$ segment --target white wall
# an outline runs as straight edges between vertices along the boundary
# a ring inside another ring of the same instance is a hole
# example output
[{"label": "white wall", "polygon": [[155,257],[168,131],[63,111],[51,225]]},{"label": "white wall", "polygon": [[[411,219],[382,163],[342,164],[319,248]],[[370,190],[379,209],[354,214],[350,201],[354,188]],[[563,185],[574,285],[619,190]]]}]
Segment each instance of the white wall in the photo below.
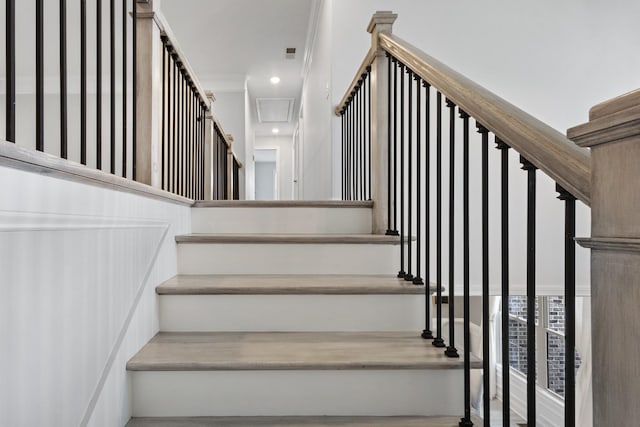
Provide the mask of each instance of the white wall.
[{"label": "white wall", "polygon": [[332,62],[331,53],[333,36],[332,31],[332,0],[325,0],[320,11],[318,28],[311,55],[309,71],[303,86],[302,101],[303,124],[302,159],[304,175],[302,179],[302,198],[309,200],[332,199],[332,176],[339,172],[333,171],[331,140],[331,132],[333,109],[333,103],[331,97],[331,72]]},{"label": "white wall", "polygon": [[[276,149],[278,154],[277,162],[278,176],[278,191],[277,200],[293,200],[293,143],[292,136],[255,136],[254,149]],[[256,179],[258,177],[256,173]]]},{"label": "white wall", "polygon": [[[245,116],[246,107],[245,104],[245,90],[232,92],[219,91],[215,92],[216,101],[212,105],[212,109],[215,115],[219,120],[225,132],[229,133],[234,137],[233,150],[237,157],[244,165],[246,154],[246,146],[245,129],[246,131]],[[240,171],[240,198],[244,200],[245,188],[245,178],[244,167]]]},{"label": "white wall", "polygon": [[0,426],[123,426],[131,415],[126,361],[158,331],[158,317],[155,286],[176,274],[176,249],[173,236],[190,231],[189,207],[4,167],[0,167],[0,181],[9,184],[0,186],[0,310],[0,342],[4,343],[0,357]]},{"label": "white wall", "polygon": [[244,165],[243,164],[245,184],[244,189],[245,199],[250,200],[254,198],[255,192],[255,166],[253,154],[254,152],[255,138],[255,134],[252,123],[253,123],[253,108],[251,108],[250,96],[245,81],[245,104],[245,152]]}]

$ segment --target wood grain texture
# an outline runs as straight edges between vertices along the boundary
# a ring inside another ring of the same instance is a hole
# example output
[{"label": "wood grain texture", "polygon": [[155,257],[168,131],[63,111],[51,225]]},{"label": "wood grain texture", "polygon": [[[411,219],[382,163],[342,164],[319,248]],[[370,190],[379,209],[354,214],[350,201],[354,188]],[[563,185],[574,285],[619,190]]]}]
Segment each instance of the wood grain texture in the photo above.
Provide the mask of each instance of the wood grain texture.
[{"label": "wood grain texture", "polygon": [[178,275],[161,284],[155,291],[160,295],[362,295],[425,294],[424,286],[417,286],[392,276],[326,275]]},{"label": "wood grain texture", "polygon": [[31,172],[104,188],[127,192],[142,196],[182,205],[191,206],[194,201],[141,183],[110,174],[67,160],[41,152],[29,150],[8,142],[0,140],[0,165]]},{"label": "wood grain texture", "polygon": [[[431,417],[409,416],[383,417],[337,417],[315,416],[313,417],[200,417],[178,418],[132,418],[125,427],[296,427],[325,427],[329,426],[354,427],[458,427],[459,417]],[[477,425],[482,425],[482,420],[477,417],[472,417],[473,423]]]},{"label": "wood grain texture", "polygon": [[559,132],[433,58],[395,35],[380,34],[379,38],[381,47],[412,69],[418,75],[441,92],[449,99],[558,183],[564,188],[586,204],[590,206],[591,186],[591,157],[588,151],[577,146]]},{"label": "wood grain texture", "polygon": [[240,244],[244,244],[248,243],[253,244],[368,244],[399,245],[400,241],[398,236],[393,236],[366,234],[353,234],[345,235],[337,234],[333,235],[329,234],[222,234],[191,234],[189,235],[182,235],[174,237],[177,243],[197,243],[206,244],[211,243]]},{"label": "wood grain texture", "polygon": [[576,238],[576,242],[581,246],[585,248],[606,251],[631,252],[640,252],[640,239],[636,238],[620,238],[598,237],[591,238]]},{"label": "wood grain texture", "polygon": [[591,121],[614,114],[629,108],[640,105],[640,89],[635,90],[593,106],[589,112],[589,120]]},{"label": "wood grain texture", "polygon": [[258,200],[215,200],[211,201],[196,201],[193,207],[198,208],[223,207],[232,208],[242,207],[255,208],[373,208],[373,201],[353,201],[331,200],[318,200],[314,201],[294,200],[289,201],[285,200],[264,201]]},{"label": "wood grain texture", "polygon": [[640,103],[631,107],[613,112],[608,115],[594,119],[584,124],[568,129],[567,134],[569,138],[582,147],[591,147],[603,144],[637,139],[640,134]]},{"label": "wood grain texture", "polygon": [[[445,356],[442,350],[433,346],[429,340],[422,339],[417,332],[270,332],[169,333],[160,332],[128,362],[127,369],[131,371],[199,371],[222,370],[349,370],[372,369],[382,370],[411,369],[463,369],[462,359],[452,359]],[[472,368],[481,368],[481,362],[474,358],[472,362]]]}]

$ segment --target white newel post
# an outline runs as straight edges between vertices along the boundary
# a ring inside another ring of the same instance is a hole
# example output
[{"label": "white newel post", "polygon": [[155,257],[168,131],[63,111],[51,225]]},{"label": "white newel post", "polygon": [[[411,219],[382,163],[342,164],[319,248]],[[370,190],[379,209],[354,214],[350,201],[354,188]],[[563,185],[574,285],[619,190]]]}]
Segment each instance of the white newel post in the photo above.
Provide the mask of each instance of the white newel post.
[{"label": "white newel post", "polygon": [[591,149],[591,206],[592,210],[591,239],[578,239],[581,245],[591,249],[592,370],[593,398],[593,426],[635,425],[640,417],[640,406],[637,401],[640,393],[640,312],[640,186],[640,89],[591,108],[589,122],[568,130],[568,137],[580,145]]},{"label": "white newel post", "polygon": [[372,38],[372,47],[375,51],[375,57],[371,66],[371,99],[373,111],[371,119],[371,160],[372,164],[371,179],[371,197],[374,202],[372,224],[373,234],[384,234],[388,231],[389,212],[388,207],[390,201],[393,206],[392,194],[389,190],[388,183],[388,164],[390,152],[388,148],[389,136],[388,105],[388,90],[389,84],[388,59],[384,50],[379,47],[378,38],[379,33],[392,33],[392,27],[398,15],[388,11],[378,11],[372,17],[367,29]]},{"label": "white newel post", "polygon": [[137,39],[136,43],[137,55],[137,83],[136,106],[137,110],[136,137],[136,172],[135,177],[137,181],[159,188],[161,187],[161,152],[160,148],[161,140],[162,53],[161,31],[155,19],[156,13],[160,6],[160,0],[137,0]]},{"label": "white newel post", "polygon": [[226,139],[228,143],[227,148],[227,161],[226,176],[227,180],[226,185],[227,200],[233,199],[233,142],[234,140],[232,134],[227,134]]},{"label": "white newel post", "polygon": [[[213,157],[214,149],[213,145],[214,137],[214,118],[212,112],[212,108],[205,112],[205,150],[204,169],[205,177],[204,200],[213,200],[213,163],[214,165]],[[206,93],[210,107],[215,100],[213,92],[207,91]]]}]

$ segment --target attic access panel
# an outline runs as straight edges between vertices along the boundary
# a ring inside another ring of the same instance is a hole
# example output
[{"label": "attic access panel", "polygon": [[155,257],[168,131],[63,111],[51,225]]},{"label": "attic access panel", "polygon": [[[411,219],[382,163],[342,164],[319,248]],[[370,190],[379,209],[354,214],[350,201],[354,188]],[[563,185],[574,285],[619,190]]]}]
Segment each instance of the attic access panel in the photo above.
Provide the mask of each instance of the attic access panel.
[{"label": "attic access panel", "polygon": [[257,116],[260,123],[287,123],[291,121],[294,103],[294,98],[257,98],[256,101]]}]

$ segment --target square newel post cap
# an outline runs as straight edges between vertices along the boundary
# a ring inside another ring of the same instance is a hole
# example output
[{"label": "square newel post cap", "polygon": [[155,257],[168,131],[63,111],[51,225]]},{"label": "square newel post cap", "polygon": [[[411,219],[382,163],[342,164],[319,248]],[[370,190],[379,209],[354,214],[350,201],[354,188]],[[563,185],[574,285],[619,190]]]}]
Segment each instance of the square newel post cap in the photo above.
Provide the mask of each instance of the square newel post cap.
[{"label": "square newel post cap", "polygon": [[367,29],[367,31],[371,34],[372,40],[371,38],[372,47],[376,50],[378,54],[382,53],[379,48],[378,35],[381,33],[386,33],[391,34],[394,23],[398,15],[390,11],[377,11],[372,17]]},{"label": "square newel post cap", "polygon": [[390,11],[377,11],[372,17],[367,28],[367,31],[372,34],[382,32],[392,32],[392,27],[398,15]]},{"label": "square newel post cap", "polygon": [[206,90],[205,93],[206,96],[210,103],[211,104],[213,104],[216,100],[214,93],[210,90]]}]

